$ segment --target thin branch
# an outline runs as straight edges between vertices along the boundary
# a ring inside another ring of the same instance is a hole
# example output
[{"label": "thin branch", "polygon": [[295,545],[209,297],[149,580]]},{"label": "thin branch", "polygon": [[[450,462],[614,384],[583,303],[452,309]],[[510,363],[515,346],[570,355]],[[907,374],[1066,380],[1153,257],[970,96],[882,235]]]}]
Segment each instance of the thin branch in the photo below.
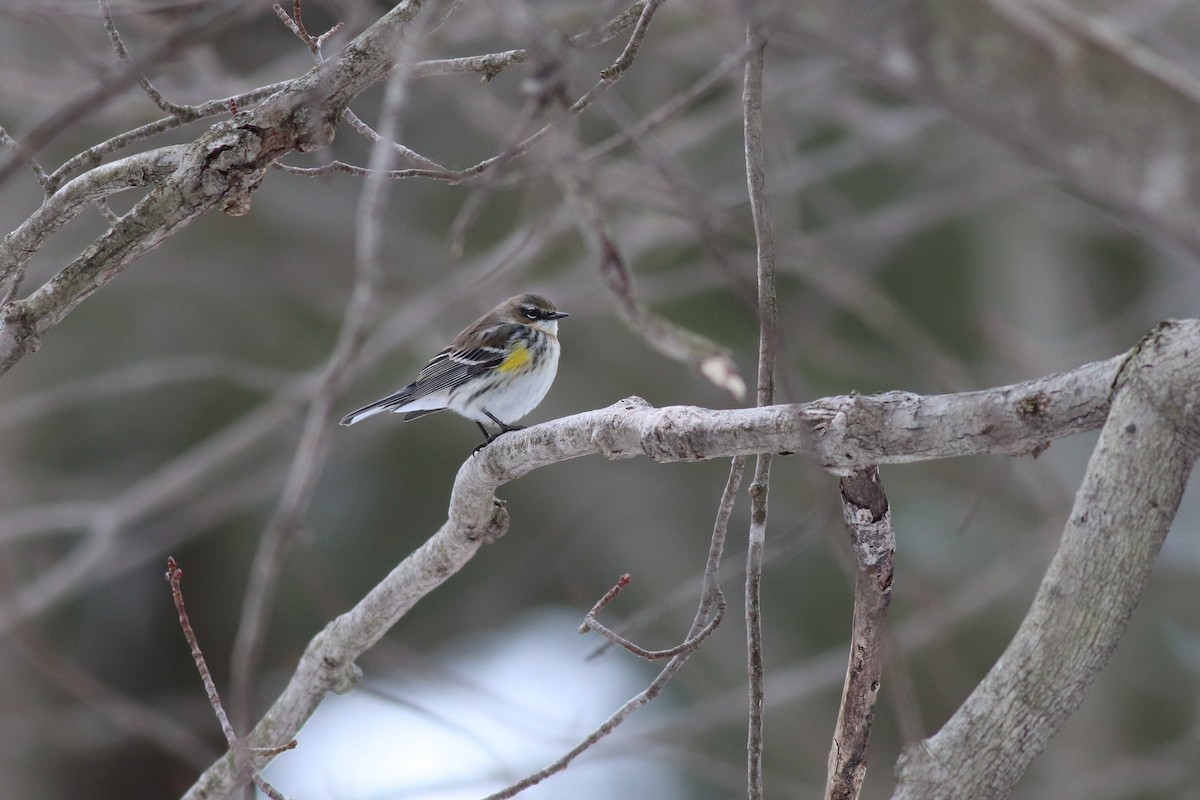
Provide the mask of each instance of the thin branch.
[{"label": "thin branch", "polygon": [[[526,63],[530,55],[528,49],[520,48],[511,50],[465,57],[429,60],[414,65],[413,77],[424,77],[478,72],[487,83],[506,68]],[[586,46],[596,46],[606,43],[637,24],[642,17],[647,4],[645,0],[641,0],[595,30],[577,33],[568,38],[568,43]]]},{"label": "thin branch", "polygon": [[601,71],[601,77],[607,81],[614,80],[631,67],[643,41],[655,13],[664,0],[647,0],[644,5],[639,15],[635,26],[622,52],[613,64]]},{"label": "thin branch", "polygon": [[[311,150],[327,145],[334,135],[336,119],[351,100],[388,72],[396,41],[421,8],[418,3],[403,3],[392,9],[345,47],[336,59],[326,61],[295,80],[272,101],[211,128],[184,148],[183,162],[168,181],[158,185],[116,224],[86,248],[80,256],[26,299],[9,303],[0,310],[0,374],[40,346],[42,336],[91,294],[123,271],[131,262],[214,208],[235,216],[246,213],[268,167],[286,152]],[[295,114],[300,108],[324,108],[325,114]]]},{"label": "thin branch", "polygon": [[829,800],[858,800],[866,773],[869,736],[883,673],[883,654],[886,641],[886,619],[891,597],[895,543],[888,502],[881,483],[877,467],[871,466],[843,477],[840,484],[844,516],[849,529],[856,563],[855,595],[850,652],[838,718],[831,748],[825,797]]},{"label": "thin branch", "polygon": [[[462,170],[448,169],[398,143],[391,143],[403,156],[421,165],[420,167],[391,170],[384,174],[391,179],[424,178],[457,185],[482,179],[495,180],[493,176],[505,165],[524,156],[550,132],[551,126],[545,125],[522,137],[528,118],[509,126],[510,133],[497,154]],[[504,68],[528,62],[530,55],[526,48],[484,55],[422,62],[413,66],[414,77],[479,71],[487,81]],[[633,26],[641,19],[647,6],[645,2],[638,2],[596,32],[578,33],[569,38],[567,43],[589,45],[602,44]],[[369,168],[335,160],[321,166],[308,168],[276,163],[274,167],[290,174],[308,177],[319,177],[338,172],[364,178],[371,174]],[[568,107],[568,115],[577,116],[587,109],[598,95],[618,80],[632,63],[632,55],[620,67],[601,79]],[[451,249],[459,249],[463,233],[482,199],[480,195],[472,195],[452,227],[450,238],[455,244]],[[379,136],[347,109],[342,117],[371,141]],[[521,116],[530,118],[536,107],[528,106]],[[636,45],[631,52],[636,55]]]},{"label": "thin branch", "polygon": [[769,21],[772,40],[793,42],[855,64],[893,88],[943,108],[1063,179],[1082,194],[1184,247],[1193,255],[1200,253],[1200,176],[1188,132],[1200,129],[1200,86],[1189,72],[1100,18],[1090,16],[1068,3],[983,2],[967,17],[939,14],[931,2],[884,7],[872,0],[817,0],[797,5],[779,5]]},{"label": "thin branch", "polygon": [[[187,614],[180,585],[183,573],[173,558],[168,558],[166,578],[171,588],[172,596],[179,618],[180,625],[187,641],[210,703],[217,717],[230,749],[248,772],[257,787],[274,800],[283,800],[283,796],[263,778],[254,762],[254,756],[259,754],[256,750],[249,748],[237,737],[221,703],[218,692]],[[263,755],[270,757],[295,747],[297,743],[293,740],[284,745],[267,748]]]},{"label": "thin branch", "polygon": [[502,790],[489,795],[483,800],[506,800],[539,783],[551,776],[566,769],[575,758],[594,745],[610,733],[633,713],[655,699],[686,663],[691,653],[673,657],[655,679],[641,692],[629,700],[591,733],[562,756],[551,764]]},{"label": "thin branch", "polygon": [[[278,425],[294,416],[297,399],[312,391],[305,385],[311,378],[302,378],[230,426],[173,459],[152,475],[136,483],[106,502],[95,507],[87,522],[84,540],[53,567],[20,587],[0,609],[0,638],[10,630],[14,622],[39,614],[78,590],[80,582],[113,557],[113,545],[121,531],[154,510],[172,503],[180,497],[212,482],[231,462],[274,434]],[[63,522],[69,522],[69,507],[61,517]]]},{"label": "thin branch", "polygon": [[[45,171],[38,160],[31,156],[28,160],[29,165],[39,183],[48,194],[51,190],[52,184],[50,177]],[[20,144],[10,136],[4,128],[0,125],[0,147],[8,148],[18,152],[20,149]]]},{"label": "thin branch", "polygon": [[[127,50],[117,28],[108,0],[98,0],[105,30],[109,37],[110,42],[120,61],[131,70],[137,69],[134,62]],[[189,108],[171,102],[165,99],[144,74],[138,73],[136,80],[139,85],[151,100],[163,111],[177,117],[182,117],[189,114]]]},{"label": "thin branch", "polygon": [[[707,338],[674,323],[646,308],[637,297],[632,275],[604,217],[595,189],[581,165],[563,157],[563,168],[554,170],[554,175],[562,187],[567,204],[575,215],[577,228],[595,257],[606,286],[617,302],[617,310],[629,328],[654,350],[674,360],[687,364],[695,371],[739,399],[745,395],[745,385],[728,350]],[[566,148],[560,143],[559,150]]]},{"label": "thin branch", "polygon": [[[342,119],[348,123],[357,132],[365,137],[373,146],[383,142],[394,149],[398,157],[413,162],[423,169],[430,170],[448,172],[447,168],[428,158],[412,150],[399,142],[387,140],[358,117],[351,109],[347,108],[343,112]],[[390,169],[383,173],[389,177],[394,177]],[[369,169],[364,169],[364,176],[372,173]]]},{"label": "thin branch", "polygon": [[[755,234],[760,332],[756,400],[759,407],[774,404],[776,354],[778,345],[774,239],[765,196],[765,171],[763,151],[762,90],[765,43],[751,29],[746,40],[757,45],[746,61],[743,92],[744,138],[746,173]],[[765,702],[761,596],[762,563],[765,544],[771,453],[758,454],[750,491],[751,509],[745,584],[746,591],[747,655],[749,705],[747,747],[748,798],[754,800],[762,798],[763,719]]]},{"label": "thin branch", "polygon": [[584,162],[595,160],[630,142],[637,141],[680,114],[683,110],[723,83],[727,75],[736,68],[743,65],[757,45],[753,43],[746,43],[741,47],[726,55],[707,72],[682,91],[675,94],[662,105],[633,125],[624,126],[621,130],[600,142],[585,149],[577,157]]},{"label": "thin branch", "polygon": [[303,23],[301,0],[293,0],[293,8],[291,17],[279,4],[274,4],[272,8],[276,14],[291,31],[306,44],[315,61],[319,63],[324,62],[323,48],[329,39],[344,28],[344,23],[340,21],[336,23],[324,33],[315,37],[308,32]]},{"label": "thin branch", "polygon": [[[741,482],[745,459],[739,456],[732,459],[731,468],[716,514],[703,579],[701,597],[694,620],[684,643],[670,656],[672,660],[645,690],[627,703],[580,743],[550,765],[486,799],[501,800],[512,796],[567,768],[573,759],[606,736],[637,709],[654,699],[684,665],[700,644],[719,623],[725,613],[725,600],[718,583],[718,574],[727,538],[728,524]],[[590,628],[605,635],[615,644],[624,647],[630,643],[614,634],[610,638],[600,630],[603,626],[593,627],[588,624],[602,608],[612,601],[629,581],[629,575],[623,575],[618,583],[596,603],[586,618],[581,633]],[[654,657],[655,653],[632,646],[635,654],[645,658]]]},{"label": "thin branch", "polygon": [[230,97],[212,100],[190,107],[194,113],[189,117],[169,116],[146,124],[112,137],[77,154],[66,161],[49,176],[50,185],[48,191],[53,192],[73,172],[98,165],[104,156],[135,143],[175,129],[191,122],[229,113],[231,107],[245,107],[278,93],[289,85],[291,81],[283,81],[259,87]]},{"label": "thin branch", "polygon": [[581,634],[593,631],[618,646],[636,656],[649,661],[662,660],[680,655],[693,653],[716,628],[724,617],[726,602],[719,588],[716,593],[716,609],[708,622],[678,645],[668,649],[654,650],[643,648],[616,633],[598,621],[596,617],[601,610],[611,603],[630,582],[630,576],[626,573],[593,607],[585,616],[579,630]]},{"label": "thin branch", "polygon": [[744,473],[745,459],[742,455],[731,459],[730,471],[719,502],[710,541],[710,549],[704,572],[702,597],[689,636],[695,636],[709,618],[711,605],[720,596],[719,577],[720,567],[727,539],[728,525]]},{"label": "thin branch", "polygon": [[48,238],[81,213],[88,204],[112,194],[131,188],[159,183],[176,170],[182,162],[185,149],[181,144],[162,148],[128,157],[94,169],[74,179],[48,197],[36,211],[0,242],[0,284],[21,276],[27,263]]}]

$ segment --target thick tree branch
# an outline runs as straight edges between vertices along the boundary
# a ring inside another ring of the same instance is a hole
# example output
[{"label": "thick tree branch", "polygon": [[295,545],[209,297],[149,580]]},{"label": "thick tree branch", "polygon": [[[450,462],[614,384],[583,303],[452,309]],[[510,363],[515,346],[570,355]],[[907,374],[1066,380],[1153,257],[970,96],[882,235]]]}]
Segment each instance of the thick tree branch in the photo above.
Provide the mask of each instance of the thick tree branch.
[{"label": "thick tree branch", "polygon": [[1007,649],[973,693],[936,735],[908,749],[899,763],[897,800],[1004,797],[1077,706],[1117,646],[1160,550],[1200,450],[1200,364],[1196,357],[1198,322],[1190,321],[1160,325],[1124,362],[1114,382],[1114,398],[1060,543],[1030,610]]},{"label": "thick tree branch", "polygon": [[895,543],[889,506],[877,468],[872,466],[843,477],[840,482],[844,517],[850,530],[856,573],[850,654],[830,756],[825,797],[829,800],[858,800],[866,773],[868,744],[883,672],[886,620],[891,597]]},{"label": "thick tree branch", "polygon": [[[576,415],[507,434],[463,463],[452,489],[447,522],[349,611],[332,621],[310,642],[286,688],[246,740],[253,748],[291,739],[329,691],[350,691],[358,675],[354,660],[374,644],[422,598],[463,567],[483,544],[505,534],[509,521],[506,509],[493,495],[497,488],[535,469],[596,452],[612,459],[645,457],[664,462],[692,461],[769,452],[803,453],[842,474],[876,463],[897,463],[985,452],[1020,454],[1039,452],[1049,440],[1101,426],[1108,411],[1110,387],[1125,357],[1119,357],[1046,378],[980,392],[925,397],[896,392],[870,397],[853,395],[801,404],[716,411],[682,406],[654,409],[639,398],[630,398],[603,409]],[[224,797],[236,788],[237,775],[228,753],[203,775],[186,795],[187,800]],[[1200,349],[1200,322],[1176,324]]]}]

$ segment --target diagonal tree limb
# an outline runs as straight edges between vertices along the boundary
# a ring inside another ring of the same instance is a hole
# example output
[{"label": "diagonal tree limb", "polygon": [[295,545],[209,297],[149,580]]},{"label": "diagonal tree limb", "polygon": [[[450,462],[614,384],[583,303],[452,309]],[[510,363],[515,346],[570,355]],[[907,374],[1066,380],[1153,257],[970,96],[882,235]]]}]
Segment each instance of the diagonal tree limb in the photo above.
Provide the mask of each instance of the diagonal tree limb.
[{"label": "diagonal tree limb", "polygon": [[28,261],[47,239],[94,201],[125,189],[152,184],[164,179],[179,168],[185,147],[177,144],[122,159],[96,168],[74,179],[46,199],[34,213],[0,242],[0,285],[20,275]]},{"label": "diagonal tree limb", "polygon": [[937,734],[907,750],[899,761],[896,800],[951,798],[1004,798],[1076,707],[1114,651],[1135,608],[1172,521],[1200,449],[1200,363],[1196,360],[1195,323],[1165,323],[1145,338],[1122,365],[1113,383],[1113,405],[1096,445],[1059,546],[1026,617],[1004,653],[965,702]]}]

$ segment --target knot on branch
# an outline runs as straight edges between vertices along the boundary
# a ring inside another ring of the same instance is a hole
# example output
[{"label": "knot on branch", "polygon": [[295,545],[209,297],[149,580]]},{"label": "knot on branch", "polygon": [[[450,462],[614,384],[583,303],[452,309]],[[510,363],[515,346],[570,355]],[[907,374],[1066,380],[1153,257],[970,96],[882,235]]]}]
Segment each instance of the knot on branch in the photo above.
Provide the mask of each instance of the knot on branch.
[{"label": "knot on branch", "polygon": [[[1199,346],[1200,336],[1200,320],[1166,320],[1148,333],[1130,353],[1113,379],[1113,397],[1124,391],[1132,391],[1143,395],[1159,414],[1171,423],[1178,439],[1195,458],[1200,454],[1200,376]],[[1126,436],[1136,436],[1139,432],[1138,419],[1128,421],[1123,430]]]},{"label": "knot on branch", "polygon": [[881,482],[878,467],[872,465],[842,477],[839,484],[842,497],[844,518],[851,533],[852,545],[861,569],[872,569],[882,564],[886,572],[885,583],[890,587],[890,564],[894,547],[894,539],[889,512],[889,504]]},{"label": "knot on branch", "polygon": [[614,433],[616,423],[623,414],[652,408],[651,404],[639,396],[630,396],[613,404],[606,409],[612,416],[613,423],[596,427],[592,430],[589,441],[602,455],[611,460],[630,458],[638,455],[627,447],[623,439]]},{"label": "knot on branch", "polygon": [[37,351],[40,346],[40,336],[35,323],[29,312],[28,305],[25,301],[13,301],[6,305],[0,312],[0,328],[5,331],[5,341],[11,349],[16,351],[21,355],[27,355]]},{"label": "knot on branch", "polygon": [[643,453],[653,461],[663,462],[703,460],[711,456],[707,441],[709,434],[706,429],[704,420],[699,418],[694,407],[675,406],[659,410],[656,414],[649,415],[640,432],[639,440]]},{"label": "knot on branch", "polygon": [[799,413],[804,423],[812,428],[820,455],[822,467],[838,475],[849,475],[863,459],[856,448],[852,448],[847,432],[850,421],[849,414],[855,409],[857,394],[852,394],[849,402],[832,399],[814,401],[799,407]]},{"label": "knot on branch", "polygon": [[506,533],[510,525],[511,520],[504,501],[494,497],[492,497],[492,513],[488,520],[482,525],[468,527],[467,538],[472,541],[476,541],[486,544],[494,543]]},{"label": "knot on branch", "polygon": [[[341,695],[349,694],[361,680],[363,675],[361,668],[345,653],[344,649],[335,646],[340,618],[330,622],[323,631],[311,640],[306,650],[304,660],[315,659],[315,669],[319,672],[318,683],[328,691]],[[331,648],[326,644],[335,644]]]},{"label": "knot on branch", "polygon": [[197,146],[201,148],[196,187],[204,196],[217,198],[222,212],[232,216],[244,215],[250,210],[250,196],[261,185],[266,169],[275,156],[266,156],[262,129],[243,122],[226,122],[213,126],[209,135],[198,140]]}]

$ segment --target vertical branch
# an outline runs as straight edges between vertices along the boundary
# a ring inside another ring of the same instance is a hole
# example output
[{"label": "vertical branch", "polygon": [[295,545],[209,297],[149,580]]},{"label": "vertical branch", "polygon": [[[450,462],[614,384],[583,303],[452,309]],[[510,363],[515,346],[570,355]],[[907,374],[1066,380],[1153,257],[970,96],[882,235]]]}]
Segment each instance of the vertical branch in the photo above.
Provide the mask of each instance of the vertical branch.
[{"label": "vertical branch", "polygon": [[[772,228],[765,200],[765,172],[762,139],[762,87],[765,44],[751,28],[747,37],[749,43],[756,44],[746,63],[743,92],[745,155],[748,190],[755,231],[760,335],[757,386],[757,405],[762,406],[774,404],[776,345],[775,255]],[[757,800],[763,796],[762,773],[764,699],[761,606],[761,584],[767,513],[767,494],[771,461],[771,454],[760,454],[757,458],[753,479],[749,491],[751,499],[751,519],[747,554],[746,597],[747,647],[749,686],[749,710],[747,748],[748,798]]]},{"label": "vertical branch", "polygon": [[879,478],[878,467],[870,466],[842,478],[840,484],[845,520],[850,530],[857,568],[850,654],[839,713],[832,744],[825,797],[829,800],[856,800],[859,796],[866,771],[868,742],[882,675],[887,610],[890,604],[895,543],[888,502]]},{"label": "vertical branch", "polygon": [[745,460],[744,456],[736,456],[731,461],[730,472],[720,501],[712,535],[709,554],[705,569],[702,595],[693,624],[688,634],[689,638],[696,635],[708,621],[711,615],[711,607],[721,594],[719,583],[719,571],[727,537],[728,524],[744,472]]}]

